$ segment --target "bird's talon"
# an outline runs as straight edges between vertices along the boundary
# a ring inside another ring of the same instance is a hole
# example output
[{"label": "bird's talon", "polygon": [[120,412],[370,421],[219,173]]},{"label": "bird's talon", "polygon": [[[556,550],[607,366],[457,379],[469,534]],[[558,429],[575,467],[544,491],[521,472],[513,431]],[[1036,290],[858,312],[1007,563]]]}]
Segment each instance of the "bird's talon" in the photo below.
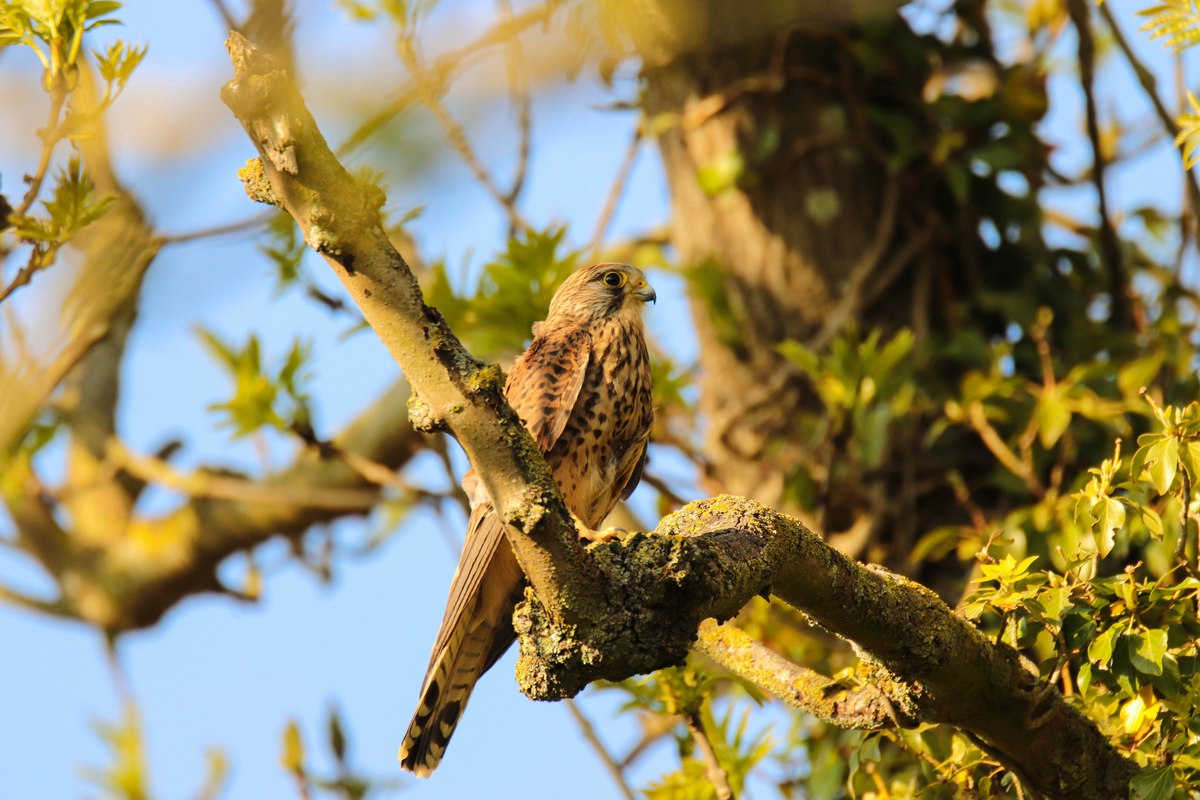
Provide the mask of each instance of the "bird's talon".
[{"label": "bird's talon", "polygon": [[592,542],[608,542],[617,541],[629,533],[627,530],[617,527],[610,527],[599,531],[581,530],[580,535],[581,540]]}]

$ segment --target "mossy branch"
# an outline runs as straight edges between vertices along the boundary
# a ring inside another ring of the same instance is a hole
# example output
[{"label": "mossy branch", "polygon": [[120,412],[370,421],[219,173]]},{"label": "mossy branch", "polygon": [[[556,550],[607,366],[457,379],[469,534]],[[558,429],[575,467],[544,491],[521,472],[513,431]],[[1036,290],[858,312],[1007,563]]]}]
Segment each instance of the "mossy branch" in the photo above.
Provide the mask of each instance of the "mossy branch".
[{"label": "mossy branch", "polygon": [[1136,765],[1120,756],[1098,730],[1052,689],[1046,690],[1014,649],[994,645],[926,588],[881,569],[865,567],[835,551],[797,521],[745,498],[721,497],[692,504],[661,521],[655,531],[583,548],[545,463],[503,397],[501,372],[470,357],[438,313],[424,303],[418,283],[381,228],[378,190],[356,184],[329,149],[291,80],[272,60],[236,33],[227,42],[236,75],[221,93],[261,153],[261,178],[253,187],[256,197],[284,207],[296,220],[308,243],[325,257],[419,394],[411,416],[423,429],[446,428],[457,438],[486,485],[532,587],[514,618],[522,644],[517,677],[525,694],[542,699],[568,698],[594,679],[619,679],[683,661],[704,619],[732,617],[752,596],[770,591],[855,645],[896,719],[951,723],[983,742],[1034,790],[1049,797],[1123,798]]}]

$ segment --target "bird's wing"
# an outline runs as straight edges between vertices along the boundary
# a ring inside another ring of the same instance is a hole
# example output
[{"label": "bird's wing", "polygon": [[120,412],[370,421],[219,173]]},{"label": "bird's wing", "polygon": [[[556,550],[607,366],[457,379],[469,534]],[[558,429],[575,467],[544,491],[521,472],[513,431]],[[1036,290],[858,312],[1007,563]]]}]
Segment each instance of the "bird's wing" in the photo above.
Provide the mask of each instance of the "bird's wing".
[{"label": "bird's wing", "polygon": [[511,622],[513,610],[522,589],[522,573],[511,550],[504,541],[503,527],[488,501],[473,510],[464,549],[453,580],[445,614],[431,657],[417,710],[400,749],[400,759],[403,766],[419,776],[427,776],[437,767],[477,680],[508,648],[515,637]]},{"label": "bird's wing", "polygon": [[[417,711],[400,750],[402,765],[419,775],[428,775],[437,765],[477,679],[506,651],[515,637],[511,624],[512,612],[523,588],[523,574],[504,538],[504,530],[476,473],[471,469],[462,481],[473,508],[462,553],[451,586],[442,624],[438,632]],[[590,356],[590,338],[585,330],[570,328],[542,333],[510,371],[505,394],[543,452],[549,452],[563,432],[580,393]]]},{"label": "bird's wing", "polygon": [[505,391],[507,399],[532,435],[540,451],[548,454],[557,442],[573,412],[586,376],[591,354],[591,335],[582,328],[572,327],[543,332],[515,364],[510,373]]},{"label": "bird's wing", "polygon": [[[563,431],[580,392],[589,359],[590,339],[586,331],[570,328],[540,336],[514,365],[506,385],[506,396],[533,436],[536,444],[543,453],[549,452]],[[448,641],[455,624],[463,615],[467,602],[476,595],[493,553],[504,536],[502,524],[488,524],[488,520],[497,521],[489,497],[475,470],[471,468],[461,481],[473,509],[458,566],[451,585],[443,623],[434,647],[434,655]]]},{"label": "bird's wing", "polygon": [[640,452],[635,459],[631,459],[632,467],[628,473],[617,476],[616,485],[622,487],[620,494],[621,499],[628,499],[635,490],[641,479],[647,457],[649,440],[649,435],[639,444]]}]

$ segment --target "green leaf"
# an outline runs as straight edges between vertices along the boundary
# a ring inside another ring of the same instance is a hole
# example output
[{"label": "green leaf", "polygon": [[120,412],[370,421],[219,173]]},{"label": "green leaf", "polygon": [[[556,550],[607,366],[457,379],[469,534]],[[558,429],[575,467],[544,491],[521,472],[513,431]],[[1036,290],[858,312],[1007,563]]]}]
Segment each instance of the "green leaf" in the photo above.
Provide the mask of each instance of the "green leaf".
[{"label": "green leaf", "polygon": [[1137,397],[1143,388],[1150,384],[1159,373],[1165,358],[1165,352],[1160,350],[1129,362],[1121,366],[1117,376],[1117,383],[1124,397]]},{"label": "green leaf", "polygon": [[345,764],[347,747],[345,733],[337,707],[331,707],[327,721],[328,737],[331,750],[339,764]]},{"label": "green leaf", "polygon": [[1051,393],[1047,392],[1040,396],[1034,413],[1038,428],[1039,439],[1043,447],[1050,449],[1055,445],[1069,426],[1072,414],[1060,392]]},{"label": "green leaf", "polygon": [[1160,515],[1153,509],[1146,506],[1138,506],[1138,511],[1144,524],[1148,531],[1154,539],[1159,540],[1163,539],[1163,524]]},{"label": "green leaf", "polygon": [[1090,662],[1086,662],[1080,665],[1077,674],[1076,682],[1079,688],[1080,694],[1086,694],[1091,683],[1092,675],[1092,666]]},{"label": "green leaf", "polygon": [[1171,436],[1156,436],[1152,438],[1148,435],[1139,437],[1139,442],[1149,438],[1152,442],[1139,449],[1134,461],[1142,464],[1151,481],[1160,495],[1167,493],[1172,485],[1178,468],[1179,456],[1178,440]]},{"label": "green leaf", "polygon": [[1126,513],[1124,506],[1117,499],[1110,497],[1101,497],[1092,509],[1096,522],[1093,531],[1097,548],[1102,557],[1107,556],[1114,546],[1115,542],[1115,535],[1124,525]]},{"label": "green leaf", "polygon": [[1144,674],[1157,676],[1162,674],[1162,668],[1163,658],[1167,651],[1168,641],[1167,631],[1160,629],[1152,629],[1141,632],[1133,637],[1130,649],[1130,661],[1136,669]]},{"label": "green leaf", "polygon": [[1176,783],[1173,767],[1169,765],[1154,768],[1148,767],[1144,768],[1130,779],[1130,800],[1170,800],[1174,795]]},{"label": "green leaf", "polygon": [[1110,627],[1097,637],[1088,645],[1087,652],[1089,661],[1102,668],[1107,668],[1112,659],[1116,627]]}]

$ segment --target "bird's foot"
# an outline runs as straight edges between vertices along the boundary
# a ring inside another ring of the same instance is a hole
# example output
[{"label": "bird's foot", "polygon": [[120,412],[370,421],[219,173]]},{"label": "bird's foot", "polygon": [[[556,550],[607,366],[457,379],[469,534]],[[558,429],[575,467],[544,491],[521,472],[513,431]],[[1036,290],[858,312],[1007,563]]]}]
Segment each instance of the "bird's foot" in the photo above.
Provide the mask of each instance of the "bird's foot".
[{"label": "bird's foot", "polygon": [[629,532],[623,528],[615,527],[606,528],[602,530],[595,531],[580,527],[580,538],[591,543],[616,541],[629,534]]}]

